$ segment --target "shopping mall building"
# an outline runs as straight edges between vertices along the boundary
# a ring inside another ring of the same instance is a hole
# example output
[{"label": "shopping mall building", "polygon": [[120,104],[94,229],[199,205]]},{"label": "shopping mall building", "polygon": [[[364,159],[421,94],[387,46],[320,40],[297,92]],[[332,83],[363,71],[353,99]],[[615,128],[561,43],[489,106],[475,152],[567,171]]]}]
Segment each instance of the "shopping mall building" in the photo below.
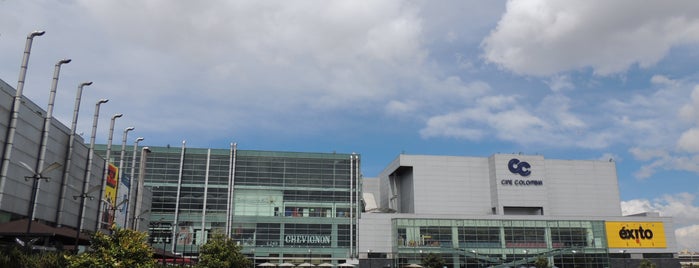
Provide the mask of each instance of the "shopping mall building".
[{"label": "shopping mall building", "polygon": [[[14,140],[7,135],[12,117],[14,88],[0,81],[0,139],[5,173],[0,176],[0,242],[15,243],[15,238],[26,240],[41,236],[44,245],[59,248],[63,245],[86,244],[89,238],[76,230],[93,231],[106,219],[122,226],[140,226],[149,232],[151,246],[174,256],[197,257],[199,248],[214,231],[235,239],[256,263],[332,265],[357,264],[361,267],[400,267],[420,265],[422,257],[439,256],[447,267],[531,266],[539,257],[558,267],[636,267],[641,259],[650,259],[663,267],[678,266],[672,219],[653,213],[622,217],[616,168],[614,161],[554,160],[537,155],[501,154],[483,157],[400,155],[375,178],[362,178],[360,154],[317,153],[240,150],[233,144],[227,149],[189,148],[185,143],[159,147],[128,146],[127,150],[114,148],[108,158],[105,145],[97,145],[94,162],[88,161],[89,150],[83,139],[63,123],[45,116],[47,112],[26,98],[20,103]],[[115,167],[121,165],[119,184],[130,182],[128,188],[141,194],[126,199],[123,186],[110,192],[116,197],[108,200],[109,184],[103,175],[104,167]],[[59,163],[61,167],[37,176],[34,171],[41,168]],[[28,228],[26,218],[33,213],[33,226]]]},{"label": "shopping mall building", "polygon": [[557,267],[637,267],[641,259],[650,259],[663,267],[678,266],[672,219],[653,213],[622,217],[615,162],[592,160],[551,160],[539,155],[499,154],[487,157],[400,155],[375,178],[362,178],[359,154],[285,152],[240,150],[234,145],[226,149],[188,148],[184,143],[180,146],[150,147],[145,172],[145,186],[153,191],[153,201],[150,210],[150,244],[179,255],[195,257],[199,248],[213,232],[225,233],[235,239],[256,263],[334,265],[349,263],[365,267],[403,267],[419,264],[429,255],[438,255],[448,267],[530,267],[541,257]]},{"label": "shopping mall building", "polygon": [[556,267],[638,267],[641,259],[650,259],[661,267],[679,267],[675,255],[678,251],[671,217],[661,217],[656,213],[628,216],[621,215],[618,180],[614,161],[580,160],[552,160],[539,155],[497,154],[487,157],[406,155],[402,154],[387,166],[376,179],[364,179],[364,194],[367,206],[359,221],[358,248],[360,263],[364,267],[404,267],[414,264],[420,264],[422,259],[431,254],[440,256],[448,267],[531,267],[539,257]]}]

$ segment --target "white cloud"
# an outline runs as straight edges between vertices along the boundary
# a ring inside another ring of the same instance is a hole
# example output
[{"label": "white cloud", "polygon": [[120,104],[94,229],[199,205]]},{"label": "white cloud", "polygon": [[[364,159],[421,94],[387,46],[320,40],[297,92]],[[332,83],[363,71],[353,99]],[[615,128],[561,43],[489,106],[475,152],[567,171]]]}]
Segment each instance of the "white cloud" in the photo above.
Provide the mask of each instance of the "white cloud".
[{"label": "white cloud", "polygon": [[637,147],[633,147],[629,149],[629,151],[636,159],[643,161],[649,161],[655,158],[664,158],[668,157],[668,153],[664,150],[658,149],[646,149]]},{"label": "white cloud", "polygon": [[690,248],[695,250],[699,249],[698,230],[699,232],[699,206],[694,205],[695,195],[687,193],[681,193],[673,195],[666,195],[652,200],[644,199],[637,199],[621,202],[622,211],[623,215],[637,214],[643,212],[660,212],[661,216],[673,217],[676,238],[680,249]]},{"label": "white cloud", "polygon": [[650,177],[658,171],[656,170],[678,170],[699,173],[699,155],[687,155],[676,152],[671,152],[661,149],[641,149],[637,147],[632,147],[629,151],[635,159],[645,162],[638,171],[634,174],[637,179],[645,179]]},{"label": "white cloud", "polygon": [[695,86],[690,96],[690,102],[682,106],[680,110],[679,109],[679,114],[680,118],[686,121],[694,123],[699,123],[699,86]]},{"label": "white cloud", "polygon": [[[402,85],[447,80],[422,65],[428,54],[424,44],[423,20],[414,4],[399,0],[375,2],[341,1],[260,2],[256,1],[214,1],[199,3],[155,0],[137,1],[78,1],[62,1],[61,11],[54,14],[42,6],[59,5],[29,1],[9,1],[0,3],[7,10],[27,10],[26,17],[21,19],[18,11],[0,19],[3,26],[10,25],[33,29],[39,24],[52,25],[45,36],[35,42],[32,61],[33,68],[42,65],[38,60],[50,58],[40,54],[48,50],[43,42],[52,41],[51,50],[72,55],[75,61],[63,69],[61,82],[73,87],[69,76],[80,72],[81,78],[88,77],[96,82],[84,95],[85,102],[96,97],[108,97],[112,100],[102,108],[104,113],[125,112],[124,122],[130,121],[142,131],[163,132],[167,135],[195,136],[203,140],[236,130],[298,130],[313,131],[318,124],[338,124],[343,120],[319,118],[318,114],[345,114],[350,109],[376,114],[387,101],[405,93]],[[45,93],[27,90],[28,95],[38,103],[44,103]],[[58,103],[72,103],[73,97],[61,90]],[[69,118],[72,110],[56,110],[57,118]],[[88,123],[81,122],[79,128],[89,130]],[[162,118],[155,125],[150,118]],[[195,129],[209,128],[205,134]],[[182,129],[182,122],[187,122],[188,128]],[[6,60],[19,64],[19,59]],[[81,65],[82,71],[72,69]],[[6,40],[4,26],[2,39]]]},{"label": "white cloud", "polygon": [[[461,138],[471,140],[477,140],[483,137],[494,137],[498,139],[526,145],[541,145],[563,147],[598,148],[608,145],[614,136],[604,130],[589,132],[590,126],[581,118],[571,111],[570,99],[562,95],[550,95],[545,97],[533,108],[529,108],[520,101],[523,97],[512,95],[508,96],[500,95],[482,97],[469,107],[454,111],[437,114],[429,118],[426,125],[420,132],[423,138],[443,136]],[[478,135],[474,135],[474,129],[479,129]],[[455,135],[456,132],[463,135]]]},{"label": "white cloud", "polygon": [[686,152],[695,153],[699,153],[699,128],[695,127],[688,130],[683,133],[682,134],[677,142],[677,147],[681,150]]},{"label": "white cloud", "polygon": [[408,101],[407,102],[392,100],[387,104],[385,109],[387,114],[394,115],[401,115],[408,114],[412,113],[415,109],[416,104],[412,102]]},{"label": "white cloud", "polygon": [[551,77],[550,78],[546,83],[550,87],[553,92],[558,92],[564,90],[570,90],[575,88],[574,84],[571,81],[569,76],[567,75],[555,75]]},{"label": "white cloud", "polygon": [[699,248],[699,223],[694,225],[688,226],[676,229],[675,232],[676,239],[680,249],[691,249],[696,252]]},{"label": "white cloud", "polygon": [[651,82],[657,84],[671,86],[677,86],[678,84],[678,82],[667,77],[668,76],[660,75],[655,75],[651,77]]},{"label": "white cloud", "polygon": [[420,130],[420,135],[425,138],[440,136],[456,138],[461,138],[471,140],[479,140],[486,134],[481,130],[477,128],[462,127],[462,123],[466,121],[464,118],[470,116],[460,113],[451,113],[429,118],[426,124],[426,127]]},{"label": "white cloud", "polygon": [[584,68],[592,68],[596,74],[603,75],[623,72],[636,63],[645,68],[657,63],[673,46],[699,42],[699,7],[693,0],[675,1],[671,6],[660,0],[638,2],[631,0],[612,1],[592,0],[564,1],[546,0],[519,1],[509,0],[507,6],[507,10],[494,30],[483,41],[484,56],[488,61],[519,74],[544,76]]}]

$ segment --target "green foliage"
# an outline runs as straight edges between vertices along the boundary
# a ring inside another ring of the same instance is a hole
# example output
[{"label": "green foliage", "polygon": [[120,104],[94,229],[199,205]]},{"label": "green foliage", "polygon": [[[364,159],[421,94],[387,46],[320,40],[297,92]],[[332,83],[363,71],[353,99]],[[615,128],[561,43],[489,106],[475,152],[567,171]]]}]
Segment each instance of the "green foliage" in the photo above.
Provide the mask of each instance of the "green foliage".
[{"label": "green foliage", "polygon": [[60,267],[65,267],[66,262],[62,255],[62,254],[54,252],[41,252],[29,253],[28,249],[17,246],[11,246],[0,249],[0,267],[16,267],[20,268],[39,267],[47,268]]},{"label": "green foliage", "polygon": [[655,268],[656,266],[656,264],[646,259],[642,259],[640,263],[639,268]]},{"label": "green foliage", "polygon": [[86,252],[75,256],[66,256],[68,263],[68,267],[86,267],[127,267],[148,268],[155,267],[155,261],[152,257],[152,248],[146,244],[146,234],[136,231],[113,226],[111,229],[112,234],[110,235],[98,232],[92,237],[90,249]]},{"label": "green foliage", "polygon": [[445,260],[440,255],[432,253],[428,253],[425,257],[422,258],[422,266],[426,268],[441,268],[445,266],[446,264]]},{"label": "green foliage", "polygon": [[549,267],[548,259],[542,256],[540,256],[535,260],[534,265],[535,267],[540,268],[545,268]]},{"label": "green foliage", "polygon": [[196,267],[217,268],[249,267],[253,266],[251,260],[241,253],[241,248],[233,239],[229,238],[222,234],[218,233],[213,233],[205,245],[200,248],[199,259]]}]

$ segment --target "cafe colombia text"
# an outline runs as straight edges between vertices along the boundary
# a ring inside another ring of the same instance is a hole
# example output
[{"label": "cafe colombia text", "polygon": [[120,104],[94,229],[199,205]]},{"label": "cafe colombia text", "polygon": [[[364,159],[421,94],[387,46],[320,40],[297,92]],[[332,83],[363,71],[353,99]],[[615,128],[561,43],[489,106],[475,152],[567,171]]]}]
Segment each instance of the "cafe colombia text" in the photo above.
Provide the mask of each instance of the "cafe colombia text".
[{"label": "cafe colombia text", "polygon": [[[531,173],[531,166],[528,162],[520,161],[519,159],[513,158],[508,163],[508,168],[511,173],[519,175],[522,177],[528,177]],[[543,180],[529,179],[502,179],[501,182],[502,185],[528,186],[543,186]]]}]

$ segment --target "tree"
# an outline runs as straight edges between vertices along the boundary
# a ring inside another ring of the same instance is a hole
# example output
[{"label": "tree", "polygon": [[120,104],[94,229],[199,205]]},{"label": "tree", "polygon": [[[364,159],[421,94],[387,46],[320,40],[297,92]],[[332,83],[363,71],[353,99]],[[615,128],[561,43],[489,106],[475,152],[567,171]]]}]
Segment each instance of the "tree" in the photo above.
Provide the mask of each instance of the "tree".
[{"label": "tree", "polygon": [[535,261],[534,263],[535,267],[540,268],[545,268],[549,267],[548,259],[542,256],[539,256]]},{"label": "tree", "polygon": [[246,256],[241,253],[241,247],[232,239],[220,233],[213,233],[205,245],[200,248],[199,259],[196,267],[219,268],[249,267],[253,264]]},{"label": "tree", "polygon": [[640,263],[639,268],[655,268],[656,266],[656,264],[646,259],[642,259]]},{"label": "tree", "polygon": [[87,252],[73,256],[66,256],[68,263],[68,267],[74,268],[83,267],[127,267],[148,268],[155,267],[156,262],[152,257],[153,252],[151,247],[146,242],[146,234],[136,231],[112,226],[110,230],[112,234],[106,234],[98,231],[92,238],[90,248]]},{"label": "tree", "polygon": [[422,258],[422,266],[426,268],[441,268],[445,266],[446,264],[445,260],[440,255],[432,253],[428,253],[425,257]]},{"label": "tree", "polygon": [[32,267],[52,268],[65,267],[66,261],[62,253],[61,252],[45,251],[32,251],[31,245],[27,246],[12,245],[0,247],[0,267],[8,267],[27,268]]}]

